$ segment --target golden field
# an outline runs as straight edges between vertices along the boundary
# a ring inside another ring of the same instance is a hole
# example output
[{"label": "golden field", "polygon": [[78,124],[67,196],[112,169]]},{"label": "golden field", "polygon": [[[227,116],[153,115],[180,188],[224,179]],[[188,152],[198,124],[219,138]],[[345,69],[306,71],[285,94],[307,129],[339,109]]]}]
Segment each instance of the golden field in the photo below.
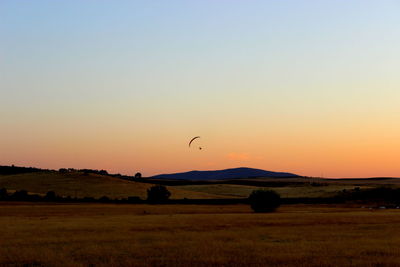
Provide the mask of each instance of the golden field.
[{"label": "golden field", "polygon": [[[154,184],[143,183],[125,180],[118,178],[104,175],[92,174],[86,174],[78,172],[67,173],[63,174],[58,172],[40,172],[38,173],[30,173],[10,175],[0,175],[0,188],[5,188],[8,190],[26,190],[31,193],[45,194],[49,191],[53,191],[62,196],[68,196],[81,198],[86,197],[93,197],[98,198],[105,196],[112,198],[125,198],[131,196],[138,196],[145,200],[147,193],[147,189]],[[185,198],[221,198],[222,196],[215,195],[204,192],[199,192],[189,191],[171,187],[167,187],[171,194],[171,198],[176,198],[180,199]]]},{"label": "golden field", "polygon": [[247,205],[214,206],[196,205],[126,205],[104,204],[53,204],[0,202],[0,266],[7,266],[361,266],[400,266],[400,210],[371,210],[359,207],[302,205],[282,206],[276,213],[266,214],[254,214]]},{"label": "golden field", "polygon": [[[253,190],[261,189],[267,188],[275,191],[280,194],[281,197],[285,198],[308,197],[332,197],[336,195],[343,190],[351,190],[355,188],[355,186],[351,184],[327,184],[326,186],[316,187],[313,186],[308,183],[305,183],[301,185],[291,186],[269,187],[264,187],[244,185],[219,184],[203,185],[192,185],[174,186],[173,188],[191,192],[212,194],[214,195],[223,196],[226,198],[245,198],[249,196]],[[370,188],[375,186],[367,185],[359,186],[362,189]]]},{"label": "golden field", "polygon": [[[366,179],[333,179],[307,178],[301,177],[299,178],[256,178],[238,179],[237,181],[243,184],[213,184],[191,185],[186,185],[174,186],[175,189],[180,189],[185,191],[189,191],[201,193],[206,193],[220,196],[238,198],[244,198],[249,196],[253,190],[264,188],[273,190],[280,194],[281,197],[286,198],[295,198],[308,197],[312,198],[321,197],[333,197],[344,190],[352,190],[357,187],[361,189],[368,189],[380,187],[400,188],[400,179],[396,178]],[[266,187],[250,185],[243,185],[244,181],[246,181],[250,184],[252,182],[264,182],[269,183],[271,187],[266,186]]]},{"label": "golden field", "polygon": [[[340,180],[311,178],[287,178],[283,179],[275,178],[259,178],[255,179],[240,179],[237,181],[260,181],[267,182],[271,184],[281,183],[272,187],[232,184],[224,184],[182,185],[168,186],[172,199],[180,199],[184,198],[197,199],[224,198],[247,198],[253,190],[264,188],[272,189],[280,194],[282,198],[301,197],[331,197],[344,190],[349,190],[359,187],[363,189],[385,186],[396,187],[400,187],[400,179],[384,179],[380,180],[368,179],[344,179]],[[11,192],[17,190],[26,190],[31,193],[41,194],[45,194],[49,191],[53,191],[62,196],[68,196],[81,198],[86,197],[93,197],[98,198],[105,196],[112,198],[126,198],[130,196],[137,196],[146,200],[147,189],[154,184],[125,180],[115,177],[105,175],[91,174],[86,174],[79,172],[64,173],[54,172],[40,172],[38,173],[30,173],[10,175],[0,175],[0,188],[5,188]],[[313,183],[324,185],[322,186],[312,186]]]}]

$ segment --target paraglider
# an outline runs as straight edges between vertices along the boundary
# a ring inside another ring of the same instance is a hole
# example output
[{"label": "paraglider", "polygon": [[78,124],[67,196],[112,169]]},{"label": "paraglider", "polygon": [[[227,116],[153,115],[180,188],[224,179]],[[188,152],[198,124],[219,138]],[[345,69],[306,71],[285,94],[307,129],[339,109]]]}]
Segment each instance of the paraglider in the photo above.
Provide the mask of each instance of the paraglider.
[{"label": "paraglider", "polygon": [[201,137],[199,136],[195,136],[197,137],[192,138],[189,143],[189,147],[190,147],[193,141]]},{"label": "paraglider", "polygon": [[[201,137],[199,136],[195,136],[197,137],[192,138],[189,143],[189,147],[191,147],[192,142],[197,139]],[[202,147],[199,147],[199,150],[202,150]]]}]

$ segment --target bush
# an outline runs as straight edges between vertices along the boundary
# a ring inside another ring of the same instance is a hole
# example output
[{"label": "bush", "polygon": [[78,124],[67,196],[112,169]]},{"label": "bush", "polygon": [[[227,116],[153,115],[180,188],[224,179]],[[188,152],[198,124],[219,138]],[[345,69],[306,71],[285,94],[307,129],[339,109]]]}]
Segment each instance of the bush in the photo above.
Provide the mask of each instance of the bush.
[{"label": "bush", "polygon": [[369,189],[361,189],[357,187],[352,190],[344,190],[337,196],[350,201],[373,202],[385,202],[389,204],[396,204],[396,205],[400,204],[400,188],[380,187]]},{"label": "bush", "polygon": [[21,191],[17,191],[12,194],[12,198],[19,201],[26,200],[28,200],[28,192],[25,190],[19,190]]},{"label": "bush", "polygon": [[109,197],[105,196],[101,196],[103,197],[99,198],[99,201],[103,203],[107,203],[111,201]]},{"label": "bush", "polygon": [[141,201],[140,197],[134,196],[129,196],[127,200],[127,202],[132,203],[140,203]]},{"label": "bush", "polygon": [[108,175],[108,172],[105,170],[100,170],[98,173],[98,174],[103,175]]},{"label": "bush", "polygon": [[84,197],[84,198],[80,200],[83,202],[94,202],[97,200],[93,197]]},{"label": "bush", "polygon": [[281,202],[280,195],[274,191],[270,190],[254,190],[250,195],[248,199],[252,209],[256,212],[272,212],[274,211],[280,206]]},{"label": "bush", "polygon": [[162,203],[167,201],[171,195],[171,194],[165,186],[159,185],[155,185],[148,189],[147,190],[147,200],[151,203]]},{"label": "bush", "polygon": [[59,171],[59,173],[68,173],[68,169],[64,168],[60,168]]},{"label": "bush", "polygon": [[53,191],[49,191],[46,193],[45,200],[48,201],[55,201],[57,198],[57,196],[55,192]]},{"label": "bush", "polygon": [[134,179],[141,179],[142,178],[142,174],[139,172],[137,172],[134,177],[136,178]]},{"label": "bush", "polygon": [[0,199],[7,199],[8,197],[8,193],[6,189],[5,188],[1,188],[0,191]]}]

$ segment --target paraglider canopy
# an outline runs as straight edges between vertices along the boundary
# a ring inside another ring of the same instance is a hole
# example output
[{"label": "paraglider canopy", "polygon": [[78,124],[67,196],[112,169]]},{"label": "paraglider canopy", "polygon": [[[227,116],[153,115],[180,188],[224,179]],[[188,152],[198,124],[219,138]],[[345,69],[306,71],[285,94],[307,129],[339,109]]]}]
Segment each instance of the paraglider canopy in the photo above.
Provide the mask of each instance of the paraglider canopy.
[{"label": "paraglider canopy", "polygon": [[189,147],[190,147],[193,141],[201,137],[199,136],[195,136],[197,137],[192,138],[189,143]]},{"label": "paraglider canopy", "polygon": [[[193,137],[189,142],[189,147],[190,149],[193,145],[192,144],[195,140],[200,138],[200,136],[195,136],[197,137]],[[200,150],[204,149],[200,146],[198,146],[198,149]],[[201,145],[201,142],[200,143]]]}]

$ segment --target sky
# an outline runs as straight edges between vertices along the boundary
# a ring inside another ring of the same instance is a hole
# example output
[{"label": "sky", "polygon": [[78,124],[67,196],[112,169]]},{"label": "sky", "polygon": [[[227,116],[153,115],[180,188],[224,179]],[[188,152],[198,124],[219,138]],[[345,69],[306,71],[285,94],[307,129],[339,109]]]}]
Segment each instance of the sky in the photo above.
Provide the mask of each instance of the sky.
[{"label": "sky", "polygon": [[[400,1],[340,0],[336,1],[306,0],[260,1],[229,0],[157,1],[52,1],[0,0],[0,165],[31,166],[54,169],[63,167],[105,169],[112,173],[133,174],[139,171],[145,176],[163,173],[231,168],[243,166],[320,177],[366,177],[385,176],[400,177],[400,74]],[[187,144],[193,136],[201,136],[190,149]]]}]

